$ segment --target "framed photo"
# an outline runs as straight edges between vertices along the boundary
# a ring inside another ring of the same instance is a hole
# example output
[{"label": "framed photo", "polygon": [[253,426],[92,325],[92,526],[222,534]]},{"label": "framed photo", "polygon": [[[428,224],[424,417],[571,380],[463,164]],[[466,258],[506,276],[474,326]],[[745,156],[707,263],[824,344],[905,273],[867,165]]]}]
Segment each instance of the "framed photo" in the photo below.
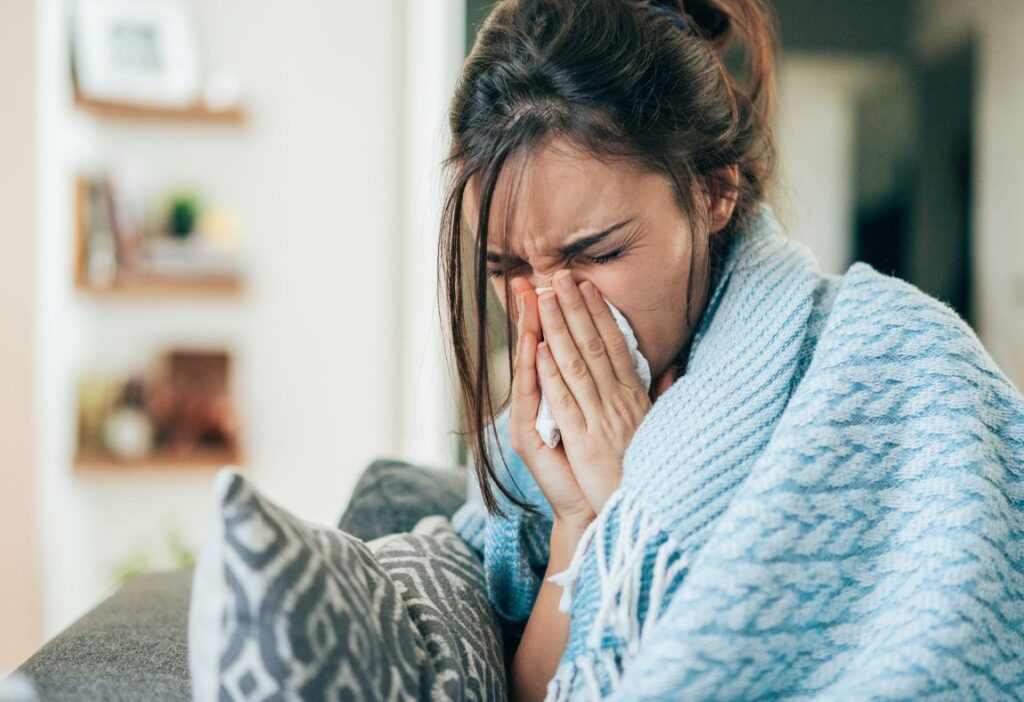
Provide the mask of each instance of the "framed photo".
[{"label": "framed photo", "polygon": [[75,0],[73,19],[73,54],[77,89],[85,97],[95,100],[170,107],[181,107],[194,103],[200,96],[202,82],[195,29],[189,9],[184,0]]}]

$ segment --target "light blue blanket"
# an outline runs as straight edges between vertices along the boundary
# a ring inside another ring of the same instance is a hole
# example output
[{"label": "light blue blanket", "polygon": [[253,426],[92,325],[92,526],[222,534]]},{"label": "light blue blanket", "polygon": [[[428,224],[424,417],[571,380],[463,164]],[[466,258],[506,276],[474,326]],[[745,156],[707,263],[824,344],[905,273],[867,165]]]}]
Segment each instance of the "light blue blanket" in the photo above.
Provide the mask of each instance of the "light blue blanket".
[{"label": "light blue blanket", "polygon": [[[856,263],[842,277],[822,276],[808,250],[786,238],[766,205],[731,248],[692,346],[687,372],[653,405],[625,453],[623,481],[583,538],[570,569],[554,578],[565,586],[562,604],[572,617],[569,642],[547,699],[920,699],[1024,699],[1024,400],[983,349],[974,334],[950,309],[911,286]],[[501,477],[520,495],[541,506],[542,516],[528,515],[505,502],[508,518],[488,518],[475,488],[453,521],[461,536],[484,556],[490,599],[509,628],[527,620],[547,564],[552,512],[528,470],[507,445],[506,412],[496,422],[509,471]]]}]

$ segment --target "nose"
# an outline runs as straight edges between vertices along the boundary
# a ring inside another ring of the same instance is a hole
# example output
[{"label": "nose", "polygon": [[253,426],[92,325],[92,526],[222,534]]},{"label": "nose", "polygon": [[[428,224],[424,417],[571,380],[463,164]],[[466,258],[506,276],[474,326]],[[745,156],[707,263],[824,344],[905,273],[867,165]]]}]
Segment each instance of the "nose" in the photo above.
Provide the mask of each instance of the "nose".
[{"label": "nose", "polygon": [[[558,268],[548,273],[539,273],[529,278],[530,281],[534,288],[549,288],[553,287],[553,281],[554,275],[562,268]],[[574,279],[577,277],[573,275]]]}]

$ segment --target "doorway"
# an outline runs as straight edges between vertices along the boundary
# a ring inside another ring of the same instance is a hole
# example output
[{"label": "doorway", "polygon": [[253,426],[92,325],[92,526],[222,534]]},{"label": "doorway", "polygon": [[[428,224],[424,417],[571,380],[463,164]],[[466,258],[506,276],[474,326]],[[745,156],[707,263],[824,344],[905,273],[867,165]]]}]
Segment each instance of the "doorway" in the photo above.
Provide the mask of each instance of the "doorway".
[{"label": "doorway", "polygon": [[972,197],[974,106],[976,63],[974,42],[966,42],[942,54],[919,62],[910,73],[909,90],[896,92],[888,88],[866,92],[859,103],[855,147],[856,170],[858,174],[854,226],[854,258],[869,263],[879,271],[902,278],[948,304],[973,327]]}]

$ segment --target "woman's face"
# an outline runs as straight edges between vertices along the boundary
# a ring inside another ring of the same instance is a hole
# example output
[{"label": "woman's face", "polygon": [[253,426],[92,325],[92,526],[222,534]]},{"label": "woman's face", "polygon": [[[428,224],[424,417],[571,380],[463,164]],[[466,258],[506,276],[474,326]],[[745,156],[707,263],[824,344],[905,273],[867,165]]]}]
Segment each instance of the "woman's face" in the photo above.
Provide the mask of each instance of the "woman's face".
[{"label": "woman's face", "polygon": [[[650,363],[653,378],[658,378],[688,342],[706,301],[708,283],[705,274],[707,232],[694,235],[684,214],[678,207],[671,182],[661,174],[647,173],[624,161],[604,163],[565,141],[545,143],[534,151],[522,175],[510,225],[509,260],[506,266],[501,259],[503,229],[507,211],[509,189],[518,169],[507,165],[499,176],[492,204],[488,249],[488,268],[496,293],[507,310],[504,278],[525,277],[533,287],[550,286],[554,273],[565,267],[576,281],[588,280],[625,315],[636,333],[640,350]],[[464,207],[471,228],[478,223],[479,183],[469,181]],[[690,325],[685,320],[691,265],[695,267]]]}]

